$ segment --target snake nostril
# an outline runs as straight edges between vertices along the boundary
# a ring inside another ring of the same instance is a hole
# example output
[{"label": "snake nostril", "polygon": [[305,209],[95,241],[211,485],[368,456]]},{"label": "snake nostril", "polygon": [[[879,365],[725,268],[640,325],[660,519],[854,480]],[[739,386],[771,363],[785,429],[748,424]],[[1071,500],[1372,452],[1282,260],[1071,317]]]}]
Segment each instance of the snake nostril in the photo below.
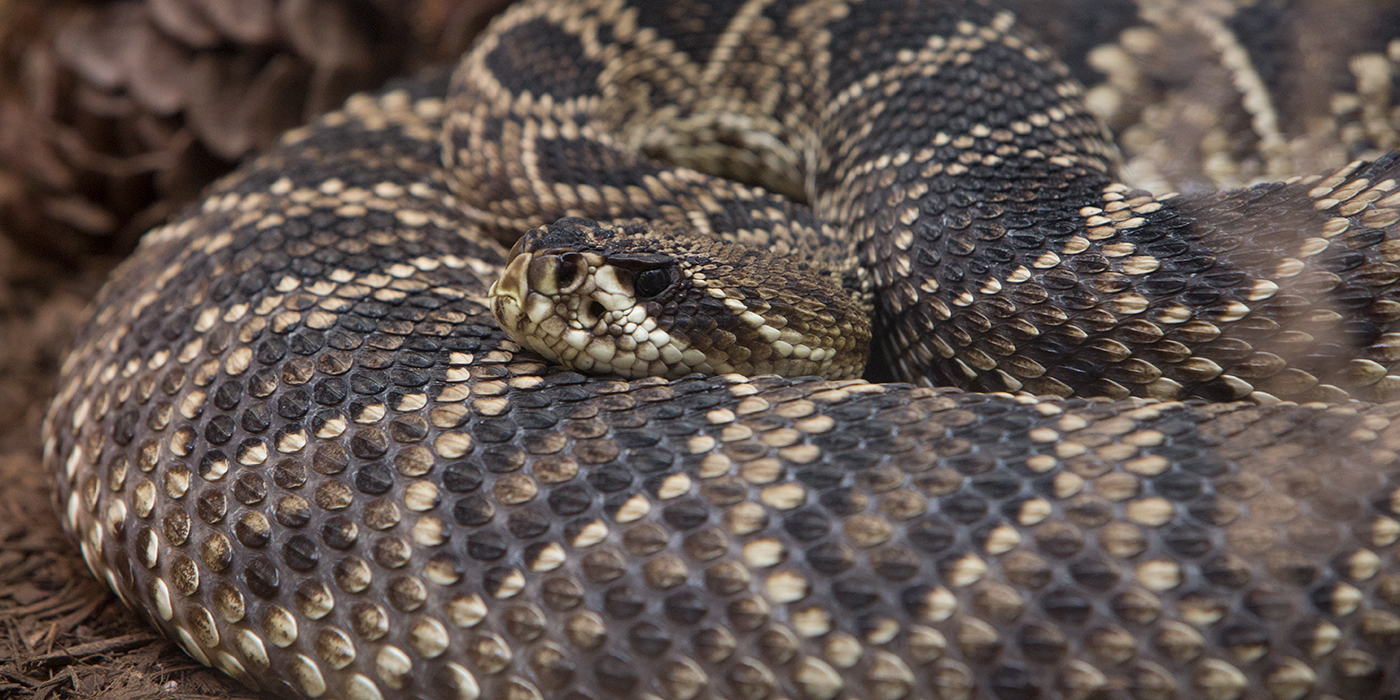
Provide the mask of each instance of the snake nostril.
[{"label": "snake nostril", "polygon": [[575,253],[569,253],[559,256],[556,271],[556,284],[562,290],[567,290],[573,287],[583,268],[584,262],[582,255]]},{"label": "snake nostril", "polygon": [[588,310],[594,320],[601,319],[607,309],[603,306],[599,301],[594,301],[589,304]]}]

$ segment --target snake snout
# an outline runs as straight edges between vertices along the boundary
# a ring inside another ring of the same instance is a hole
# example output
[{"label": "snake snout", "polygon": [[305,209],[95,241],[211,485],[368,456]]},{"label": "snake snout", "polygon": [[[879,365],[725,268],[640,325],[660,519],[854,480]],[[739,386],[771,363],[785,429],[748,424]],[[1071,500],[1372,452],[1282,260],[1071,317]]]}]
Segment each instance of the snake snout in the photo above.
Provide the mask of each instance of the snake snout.
[{"label": "snake snout", "polygon": [[507,330],[517,327],[521,319],[528,294],[528,269],[532,256],[528,254],[519,254],[518,243],[501,275],[490,287],[488,293],[493,313]]}]

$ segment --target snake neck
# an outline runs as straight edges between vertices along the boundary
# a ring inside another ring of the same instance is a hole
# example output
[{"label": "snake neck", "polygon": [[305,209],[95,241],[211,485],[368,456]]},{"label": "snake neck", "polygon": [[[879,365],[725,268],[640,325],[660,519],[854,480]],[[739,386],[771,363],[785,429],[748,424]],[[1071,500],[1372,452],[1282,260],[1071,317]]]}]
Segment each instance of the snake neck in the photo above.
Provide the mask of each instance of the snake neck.
[{"label": "snake neck", "polygon": [[[1043,382],[1032,388],[1005,371],[994,358],[1027,353],[1053,366],[1069,345],[1040,343],[1033,327],[1014,318],[1016,305],[1004,292],[1015,283],[1032,282],[1086,226],[1081,212],[1102,204],[1119,156],[1107,133],[1080,100],[1082,89],[1065,67],[1023,38],[1011,15],[978,3],[946,3],[947,11],[928,13],[911,3],[892,2],[873,13],[854,13],[826,24],[817,44],[831,59],[820,112],[823,149],[815,164],[815,210],[825,219],[837,222],[853,243],[879,302],[879,322],[888,329],[883,350],[898,378],[931,384],[1044,393],[1121,393],[1085,383]],[[1077,288],[1056,290],[1061,298],[1083,293]],[[857,50],[876,42],[880,51]]]}]

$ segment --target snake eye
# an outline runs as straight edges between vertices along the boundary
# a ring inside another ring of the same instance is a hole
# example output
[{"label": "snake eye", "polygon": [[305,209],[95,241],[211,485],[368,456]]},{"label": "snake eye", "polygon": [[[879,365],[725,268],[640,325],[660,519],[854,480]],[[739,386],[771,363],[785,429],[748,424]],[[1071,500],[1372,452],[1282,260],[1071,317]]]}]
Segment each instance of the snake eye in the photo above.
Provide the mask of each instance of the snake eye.
[{"label": "snake eye", "polygon": [[638,272],[634,275],[633,284],[634,290],[638,298],[647,299],[657,296],[666,290],[671,284],[671,276],[668,270],[664,268],[653,268]]}]

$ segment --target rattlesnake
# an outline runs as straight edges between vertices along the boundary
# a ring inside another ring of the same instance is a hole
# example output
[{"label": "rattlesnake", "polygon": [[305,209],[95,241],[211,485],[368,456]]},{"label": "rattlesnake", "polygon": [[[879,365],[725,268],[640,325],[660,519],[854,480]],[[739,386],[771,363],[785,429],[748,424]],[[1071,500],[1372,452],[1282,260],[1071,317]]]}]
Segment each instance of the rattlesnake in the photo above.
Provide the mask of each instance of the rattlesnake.
[{"label": "rattlesnake", "polygon": [[[193,655],[252,686],[307,697],[1022,698],[1378,698],[1400,693],[1400,573],[1393,564],[1400,531],[1400,405],[1322,404],[1394,397],[1397,182],[1393,157],[1295,181],[1227,193],[1160,198],[1112,182],[1116,152],[1068,72],[1030,41],[1009,14],[975,2],[654,2],[530,0],[499,19],[454,79],[426,78],[354,99],[216,185],[201,205],[152,232],[107,286],[67,363],[44,436],[60,509],[93,571]],[[859,257],[831,260],[837,278],[878,304],[876,362],[901,378],[991,392],[779,377],[592,378],[552,368],[503,335],[485,294],[507,260],[502,241],[563,216],[615,219],[646,215],[786,252],[823,236],[852,242]],[[700,175],[686,166],[767,186],[815,205],[815,216],[781,195]],[[1116,400],[1047,397],[1078,392]]]}]

